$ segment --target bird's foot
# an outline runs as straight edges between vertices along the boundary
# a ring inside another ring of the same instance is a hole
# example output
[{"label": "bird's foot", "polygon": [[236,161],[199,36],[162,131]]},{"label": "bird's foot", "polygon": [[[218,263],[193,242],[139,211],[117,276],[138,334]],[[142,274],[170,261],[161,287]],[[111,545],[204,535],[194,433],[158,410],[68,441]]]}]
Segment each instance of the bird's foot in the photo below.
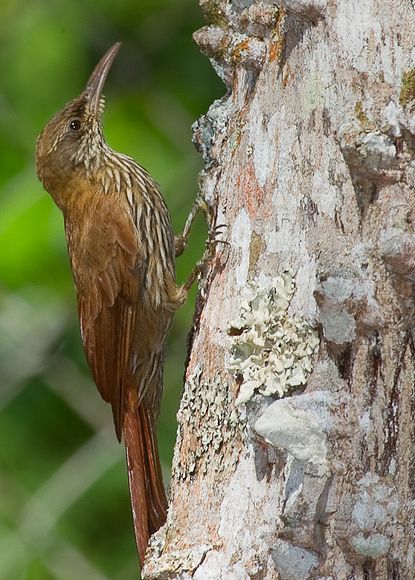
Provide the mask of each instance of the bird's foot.
[{"label": "bird's foot", "polygon": [[205,200],[199,195],[196,199],[190,212],[187,218],[182,234],[178,236],[175,236],[175,256],[177,257],[182,255],[186,249],[192,226],[200,209],[204,214],[209,225],[212,221],[211,209]]},{"label": "bird's foot", "polygon": [[230,245],[228,241],[223,239],[218,239],[218,236],[223,234],[222,229],[229,227],[225,224],[218,224],[210,230],[205,246],[205,251],[201,259],[197,263],[184,285],[185,292],[189,291],[194,282],[201,276],[202,276],[208,266],[212,260],[216,252],[216,248],[218,244]]}]

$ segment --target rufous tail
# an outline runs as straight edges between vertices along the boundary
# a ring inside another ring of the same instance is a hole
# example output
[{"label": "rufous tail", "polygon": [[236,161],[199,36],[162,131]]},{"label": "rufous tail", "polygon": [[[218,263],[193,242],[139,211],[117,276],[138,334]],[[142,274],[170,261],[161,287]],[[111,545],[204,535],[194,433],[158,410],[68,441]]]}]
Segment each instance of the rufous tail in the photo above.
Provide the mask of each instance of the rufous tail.
[{"label": "rufous tail", "polygon": [[124,437],[126,453],[129,483],[136,543],[141,565],[143,564],[149,538],[155,532],[165,523],[167,511],[167,501],[163,483],[161,468],[158,451],[154,420],[151,412],[142,403],[136,411],[127,410],[124,421]]}]

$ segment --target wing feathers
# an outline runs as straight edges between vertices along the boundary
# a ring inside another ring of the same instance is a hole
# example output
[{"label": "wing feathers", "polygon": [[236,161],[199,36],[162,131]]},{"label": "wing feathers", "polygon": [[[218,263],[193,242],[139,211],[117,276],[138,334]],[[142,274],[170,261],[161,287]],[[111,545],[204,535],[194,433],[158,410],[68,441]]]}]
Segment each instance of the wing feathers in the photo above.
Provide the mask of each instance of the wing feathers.
[{"label": "wing feathers", "polygon": [[102,397],[112,405],[115,426],[118,438],[121,439],[122,421],[126,397],[125,384],[131,377],[130,361],[134,344],[137,310],[137,306],[139,302],[140,274],[143,270],[137,237],[132,221],[126,224],[125,215],[115,215],[112,207],[112,215],[105,220],[97,218],[89,230],[83,253],[89,263],[84,263],[75,276],[78,296],[78,306],[85,352],[96,383]]},{"label": "wing feathers", "polygon": [[[99,203],[90,208],[91,214],[88,221],[79,220],[81,228],[75,229],[76,220],[66,224],[72,266],[78,297],[78,306],[85,352],[96,383],[102,397],[112,405],[117,437],[121,437],[122,425],[126,402],[126,392],[133,384],[138,390],[138,403],[161,378],[155,376],[152,353],[156,352],[161,362],[163,357],[164,343],[174,310],[181,303],[174,277],[174,266],[166,258],[167,248],[164,248],[164,258],[149,251],[150,232],[140,232],[133,220],[129,206],[122,203],[107,202],[100,197]],[[173,260],[174,251],[172,238],[171,259]],[[154,389],[157,395],[159,386]]]}]

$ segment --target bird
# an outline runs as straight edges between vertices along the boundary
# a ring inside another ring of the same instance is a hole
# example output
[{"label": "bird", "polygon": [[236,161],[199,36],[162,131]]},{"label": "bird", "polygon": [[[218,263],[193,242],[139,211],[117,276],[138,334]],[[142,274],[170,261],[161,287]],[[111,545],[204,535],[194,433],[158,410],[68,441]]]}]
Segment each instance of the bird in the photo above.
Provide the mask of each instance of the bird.
[{"label": "bird", "polygon": [[102,92],[109,71],[122,43],[115,43],[98,62],[81,94],[70,102],[49,121],[38,137],[36,148],[36,169],[38,177],[62,213],[69,257],[77,298],[81,337],[87,361],[101,397],[111,405],[116,435],[119,441],[124,440],[135,534],[139,560],[143,563],[150,536],[166,522],[167,500],[163,482],[156,435],[156,426],[162,392],[166,339],[175,311],[186,299],[188,289],[196,276],[197,268],[184,286],[177,285],[175,274],[175,256],[183,251],[195,210],[186,226],[186,236],[175,238],[168,209],[157,184],[148,172],[129,156],[116,152],[106,143],[103,133],[104,98]]}]

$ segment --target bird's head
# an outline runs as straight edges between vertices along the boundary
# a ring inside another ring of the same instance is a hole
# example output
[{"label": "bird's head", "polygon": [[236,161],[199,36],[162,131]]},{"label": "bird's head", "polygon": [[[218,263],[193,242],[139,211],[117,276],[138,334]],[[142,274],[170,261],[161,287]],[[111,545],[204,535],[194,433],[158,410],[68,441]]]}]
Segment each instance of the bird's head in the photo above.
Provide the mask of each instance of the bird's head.
[{"label": "bird's head", "polygon": [[47,190],[55,197],[62,186],[67,185],[79,170],[91,171],[99,157],[104,143],[101,121],[104,105],[104,100],[102,94],[103,87],[110,68],[120,47],[120,43],[115,43],[105,54],[95,68],[88,81],[85,89],[80,96],[74,99],[50,120],[39,136],[36,148],[36,167],[38,176]]}]

